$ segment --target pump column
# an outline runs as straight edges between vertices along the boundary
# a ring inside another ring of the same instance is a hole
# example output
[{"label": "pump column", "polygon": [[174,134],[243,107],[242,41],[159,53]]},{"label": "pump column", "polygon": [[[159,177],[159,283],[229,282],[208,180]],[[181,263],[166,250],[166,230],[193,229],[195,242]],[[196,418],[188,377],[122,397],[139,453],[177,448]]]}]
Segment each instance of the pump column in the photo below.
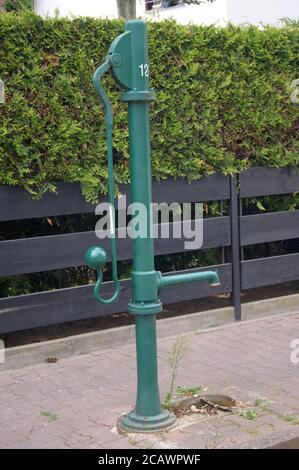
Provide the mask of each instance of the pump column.
[{"label": "pump column", "polygon": [[148,432],[167,428],[175,421],[173,414],[161,408],[158,384],[157,361],[156,316],[163,308],[158,296],[157,274],[154,265],[154,249],[151,234],[152,215],[151,217],[152,185],[150,145],[149,112],[149,102],[155,99],[155,95],[149,88],[149,73],[146,24],[140,20],[133,20],[126,23],[126,31],[130,32],[132,75],[132,87],[130,91],[125,91],[122,96],[122,100],[128,102],[131,186],[131,202],[142,204],[146,211],[142,211],[144,218],[143,222],[146,232],[146,236],[133,236],[133,260],[132,287],[133,295],[127,311],[135,315],[137,368],[137,397],[135,409],[121,418],[120,425],[124,430]]}]

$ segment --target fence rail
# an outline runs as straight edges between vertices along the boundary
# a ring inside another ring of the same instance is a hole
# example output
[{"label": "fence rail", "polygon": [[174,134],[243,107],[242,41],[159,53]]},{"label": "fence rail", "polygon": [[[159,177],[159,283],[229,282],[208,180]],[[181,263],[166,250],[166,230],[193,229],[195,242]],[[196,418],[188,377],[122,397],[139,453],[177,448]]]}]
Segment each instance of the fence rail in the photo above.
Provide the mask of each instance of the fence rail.
[{"label": "fence rail", "polygon": [[[203,229],[204,241],[202,249],[219,248],[222,253],[222,263],[216,266],[201,268],[195,270],[218,269],[222,286],[212,289],[207,283],[183,285],[165,290],[161,296],[163,302],[168,303],[201,298],[224,293],[231,294],[236,320],[241,319],[240,290],[299,279],[299,253],[244,261],[240,255],[244,246],[279,240],[299,238],[299,211],[267,213],[246,216],[242,215],[242,200],[249,197],[292,193],[299,190],[299,175],[294,168],[278,169],[254,168],[232,177],[217,174],[188,183],[185,179],[153,181],[153,202],[193,202],[228,201],[230,215],[204,219]],[[100,305],[92,298],[92,286],[81,286],[0,299],[0,333],[13,331],[106,315],[125,311],[131,294],[129,280],[121,280],[122,291],[119,300],[111,305]],[[0,241],[0,276],[39,272],[84,265],[83,256],[85,249],[94,244],[100,244],[109,251],[109,240],[98,240],[93,231]],[[83,198],[78,184],[65,184],[59,183],[56,194],[48,193],[40,200],[32,200],[29,194],[21,188],[5,186],[0,187],[0,220],[8,221],[95,212],[95,205],[87,203]],[[184,240],[174,238],[166,239],[160,238],[155,240],[155,255],[163,255],[184,252]],[[131,260],[131,240],[121,237],[118,241],[118,256],[120,260]],[[130,204],[129,187],[124,185],[120,188]],[[108,282],[103,285],[103,292],[107,294],[113,289],[112,283]],[[229,255],[224,257],[224,246]],[[170,233],[174,226],[176,222],[171,224]],[[107,200],[103,195],[102,201]]]},{"label": "fence rail", "polygon": [[245,261],[241,261],[241,276],[242,282],[241,284],[243,289],[248,289],[263,286],[272,285],[285,282],[294,281],[299,279],[299,253],[295,253],[293,254],[289,254]]},{"label": "fence rail", "polygon": [[298,238],[298,230],[299,210],[288,212],[278,212],[244,216],[240,216],[240,238],[242,246],[250,245],[269,242],[283,240]]},{"label": "fence rail", "polygon": [[[52,216],[77,214],[94,212],[96,205],[86,202],[82,195],[79,183],[57,183],[57,194],[50,192],[46,193],[42,199],[34,200],[27,191],[17,187],[9,186],[0,186],[0,200],[6,202],[0,206],[0,221],[16,220]],[[153,202],[162,202],[170,203],[174,201],[179,202],[196,202],[229,199],[230,190],[228,177],[218,174],[209,177],[194,181],[190,184],[185,180],[181,178],[158,181],[153,181]],[[120,193],[127,197],[127,202],[130,203],[130,194],[128,185],[119,185]],[[106,195],[101,195],[101,202],[109,201]]]},{"label": "fence rail", "polygon": [[239,175],[240,191],[240,197],[243,198],[263,196],[284,194],[296,192],[298,191],[299,173],[297,168],[291,168],[289,167],[280,169],[274,168],[262,168],[258,167],[249,169]]}]

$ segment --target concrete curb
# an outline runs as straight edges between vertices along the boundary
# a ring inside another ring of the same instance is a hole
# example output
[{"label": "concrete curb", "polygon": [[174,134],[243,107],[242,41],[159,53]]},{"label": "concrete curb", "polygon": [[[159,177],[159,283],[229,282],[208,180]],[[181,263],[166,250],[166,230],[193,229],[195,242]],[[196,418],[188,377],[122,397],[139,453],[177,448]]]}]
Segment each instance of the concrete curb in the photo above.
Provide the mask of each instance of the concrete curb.
[{"label": "concrete curb", "polygon": [[[277,432],[270,433],[270,434],[261,438],[257,438],[249,442],[250,446],[248,444],[244,444],[238,447],[238,446],[234,447],[237,449],[260,449],[283,448],[289,448],[285,447],[293,441],[297,441],[299,438],[299,432],[297,428],[286,431],[284,431],[278,435]],[[293,447],[289,447],[292,449]]]},{"label": "concrete curb", "polygon": [[[81,334],[59,339],[10,348],[5,351],[5,358],[6,362],[0,365],[0,371],[11,369],[15,369],[34,364],[44,362],[50,357],[54,357],[60,359],[76,355],[86,354],[101,349],[106,350],[134,343],[134,325],[116,328]],[[233,307],[228,307],[164,319],[158,321],[158,338],[164,338],[174,336],[178,334],[187,333],[199,330],[204,331],[212,327],[219,327],[228,326],[234,323],[234,314]],[[293,295],[242,304],[242,318],[247,321],[260,319],[268,316],[299,311],[299,294]]]}]

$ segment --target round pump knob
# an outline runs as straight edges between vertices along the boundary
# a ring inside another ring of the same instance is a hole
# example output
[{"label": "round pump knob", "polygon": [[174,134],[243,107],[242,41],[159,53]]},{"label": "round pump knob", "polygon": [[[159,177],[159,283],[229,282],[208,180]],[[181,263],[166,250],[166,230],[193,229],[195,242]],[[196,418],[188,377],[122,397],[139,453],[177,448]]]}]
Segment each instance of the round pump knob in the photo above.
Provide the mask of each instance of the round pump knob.
[{"label": "round pump knob", "polygon": [[90,247],[85,253],[84,257],[86,265],[91,268],[94,269],[98,269],[104,266],[107,261],[107,256],[106,252],[103,248],[99,247]]}]

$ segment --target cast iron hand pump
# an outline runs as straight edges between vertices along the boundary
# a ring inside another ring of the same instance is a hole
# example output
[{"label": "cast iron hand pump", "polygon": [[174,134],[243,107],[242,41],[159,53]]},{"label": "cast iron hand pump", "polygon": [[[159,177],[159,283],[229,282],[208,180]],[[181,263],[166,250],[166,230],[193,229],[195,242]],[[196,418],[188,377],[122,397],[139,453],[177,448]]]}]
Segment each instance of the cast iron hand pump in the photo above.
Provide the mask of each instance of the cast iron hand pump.
[{"label": "cast iron hand pump", "polygon": [[162,305],[158,295],[162,288],[179,284],[207,280],[213,285],[220,285],[217,271],[196,272],[191,274],[169,275],[164,276],[155,270],[151,215],[152,187],[150,144],[149,111],[150,101],[155,100],[155,94],[149,87],[149,73],[146,24],[139,19],[126,22],[126,31],[114,40],[105,61],[96,71],[93,78],[95,87],[104,105],[108,155],[110,217],[112,275],[115,287],[114,293],[110,299],[103,299],[98,292],[102,281],[102,269],[107,259],[105,251],[98,247],[91,247],[85,254],[86,264],[97,271],[98,279],[94,288],[94,295],[100,303],[110,303],[116,299],[120,292],[120,285],[117,275],[117,267],[114,210],[114,202],[115,198],[113,172],[112,135],[113,122],[111,105],[101,83],[102,75],[110,69],[115,80],[122,90],[122,101],[128,102],[131,190],[131,202],[142,204],[146,211],[146,236],[133,236],[132,298],[128,306],[128,311],[135,315],[137,365],[137,397],[135,409],[119,418],[119,426],[127,431],[144,432],[161,431],[174,423],[175,419],[174,415],[161,407],[158,384],[156,326],[156,314],[162,311]]}]

